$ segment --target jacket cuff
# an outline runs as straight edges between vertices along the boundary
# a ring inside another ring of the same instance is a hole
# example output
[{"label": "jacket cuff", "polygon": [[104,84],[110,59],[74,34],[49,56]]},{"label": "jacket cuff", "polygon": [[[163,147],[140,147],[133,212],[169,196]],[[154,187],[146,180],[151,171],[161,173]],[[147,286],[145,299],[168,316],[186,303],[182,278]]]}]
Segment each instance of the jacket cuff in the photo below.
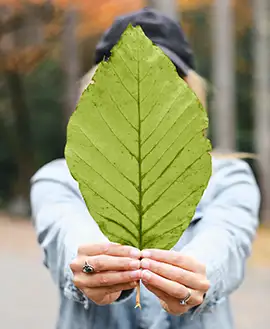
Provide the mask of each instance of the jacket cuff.
[{"label": "jacket cuff", "polygon": [[222,283],[222,277],[221,272],[220,270],[216,268],[215,270],[211,269],[211,274],[209,270],[208,272],[207,270],[207,277],[210,282],[210,287],[206,294],[205,294],[203,303],[200,305],[190,310],[192,319],[197,316],[198,316],[202,313],[208,312],[212,312],[217,304],[221,303],[225,299],[224,295],[222,298],[221,295],[222,296],[221,292],[224,291],[224,286]]},{"label": "jacket cuff", "polygon": [[76,288],[73,283],[70,279],[66,279],[66,284],[64,288],[64,296],[70,300],[82,304],[86,310],[89,309],[91,301],[77,288]]},{"label": "jacket cuff", "polygon": [[[82,304],[87,311],[89,309],[91,304],[94,304],[83,292],[76,287],[75,286],[72,280],[72,275],[71,273],[67,273],[65,277],[64,296],[70,300]],[[122,291],[122,292],[120,296],[116,301],[112,303],[112,305],[117,304],[121,304],[125,302],[131,298],[134,293],[135,289],[130,289],[132,290]]]}]

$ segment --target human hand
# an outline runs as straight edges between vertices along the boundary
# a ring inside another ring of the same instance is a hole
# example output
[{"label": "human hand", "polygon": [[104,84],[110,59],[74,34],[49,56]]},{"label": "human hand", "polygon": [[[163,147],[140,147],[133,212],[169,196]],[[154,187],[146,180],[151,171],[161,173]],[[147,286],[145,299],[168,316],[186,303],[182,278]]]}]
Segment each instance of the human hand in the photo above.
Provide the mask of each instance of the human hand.
[{"label": "human hand", "polygon": [[[141,268],[143,269],[142,274],[142,281],[146,288],[156,295],[160,300],[162,306],[169,314],[178,315],[186,313],[192,308],[201,304],[203,301],[205,293],[209,290],[210,284],[206,277],[206,270],[205,266],[189,256],[181,255],[181,253],[173,251],[155,250],[144,250],[142,253]],[[179,303],[186,298],[190,293],[190,297],[184,306]]]},{"label": "human hand", "polygon": [[[99,305],[104,305],[109,304],[118,299],[122,291],[134,288],[141,277],[140,264],[139,258],[141,257],[141,252],[134,248],[111,243],[105,243],[101,244],[91,244],[79,247],[78,256],[70,265],[71,270],[73,271],[74,277],[73,281],[75,286],[83,292],[90,300]],[[87,274],[82,271],[86,261],[95,269],[94,273]]]}]

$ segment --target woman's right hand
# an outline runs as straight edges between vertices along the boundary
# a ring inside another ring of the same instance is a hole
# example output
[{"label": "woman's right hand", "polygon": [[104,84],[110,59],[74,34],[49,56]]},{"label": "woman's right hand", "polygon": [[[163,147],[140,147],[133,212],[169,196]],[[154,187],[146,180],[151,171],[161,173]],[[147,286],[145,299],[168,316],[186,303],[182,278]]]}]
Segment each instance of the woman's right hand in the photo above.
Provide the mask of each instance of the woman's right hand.
[{"label": "woman's right hand", "polygon": [[[74,275],[73,281],[75,286],[83,292],[90,300],[99,305],[103,305],[110,304],[119,298],[123,290],[129,290],[135,287],[137,283],[141,278],[140,263],[141,252],[133,247],[110,243],[105,243],[101,244],[92,244],[81,246],[78,251],[78,257],[69,265]],[[85,264],[86,260],[95,270],[95,272],[90,274],[83,273],[83,267]]]}]

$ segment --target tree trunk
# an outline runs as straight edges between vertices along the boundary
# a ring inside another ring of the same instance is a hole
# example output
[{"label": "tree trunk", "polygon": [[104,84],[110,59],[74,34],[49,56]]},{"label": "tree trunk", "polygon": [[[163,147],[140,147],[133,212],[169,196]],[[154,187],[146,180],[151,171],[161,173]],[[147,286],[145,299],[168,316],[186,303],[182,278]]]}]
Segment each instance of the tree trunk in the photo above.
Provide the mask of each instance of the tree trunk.
[{"label": "tree trunk", "polygon": [[156,9],[160,11],[169,17],[177,21],[179,20],[178,11],[179,8],[178,7],[177,0],[147,0],[147,2],[148,6]]},{"label": "tree trunk", "polygon": [[254,86],[255,102],[254,106],[255,120],[255,138],[256,150],[259,155],[261,174],[260,176],[263,195],[262,216],[262,220],[270,226],[270,146],[270,81],[269,77],[270,67],[270,4],[269,0],[254,0],[254,21],[255,27],[254,40],[255,44],[254,51]]},{"label": "tree trunk", "polygon": [[236,129],[235,116],[235,78],[234,74],[235,70],[234,63],[235,59],[234,22],[232,8],[230,0],[215,0],[213,7],[213,24],[212,28],[213,34],[213,78],[214,90],[213,111],[212,115],[213,123],[213,131],[214,143],[217,149],[221,151],[231,151],[235,149],[235,133]]},{"label": "tree trunk", "polygon": [[20,204],[28,201],[29,195],[29,189],[30,179],[34,172],[34,164],[32,142],[31,137],[30,120],[28,110],[24,96],[23,84],[19,73],[11,71],[6,71],[5,75],[10,95],[10,100],[14,118],[14,125],[12,134],[12,148],[17,167],[17,178],[13,187],[13,194],[16,199],[20,200]]},{"label": "tree trunk", "polygon": [[76,106],[78,99],[78,95],[79,91],[78,86],[79,68],[78,53],[77,41],[76,36],[76,11],[71,6],[65,14],[65,17],[63,29],[62,50],[62,54],[63,68],[65,79],[64,109],[64,114],[65,124],[67,123],[70,117]]}]

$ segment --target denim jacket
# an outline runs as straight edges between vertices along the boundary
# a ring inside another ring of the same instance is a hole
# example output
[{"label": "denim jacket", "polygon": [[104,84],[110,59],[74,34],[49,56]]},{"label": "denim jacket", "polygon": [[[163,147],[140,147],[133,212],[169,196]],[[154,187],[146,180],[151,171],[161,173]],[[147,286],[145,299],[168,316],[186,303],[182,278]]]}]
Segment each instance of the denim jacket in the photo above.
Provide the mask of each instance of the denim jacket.
[{"label": "denim jacket", "polygon": [[117,302],[106,306],[97,306],[73,286],[69,264],[76,255],[78,248],[81,244],[102,242],[107,240],[89,213],[84,202],[77,183],[71,176],[64,159],[56,160],[39,170],[32,179],[31,196],[31,201],[34,224],[40,244],[44,251],[45,257],[44,263],[51,273],[52,277],[60,292],[60,308],[57,329],[204,329],[233,329],[233,323],[230,309],[229,296],[241,284],[244,274],[246,259],[250,255],[252,242],[258,223],[258,213],[260,197],[257,185],[248,165],[240,160],[232,159],[213,159],[213,173],[208,186],[200,202],[191,224],[179,240],[174,249],[184,254],[192,256],[206,265],[208,278],[211,286],[205,297],[203,304],[181,316],[171,316],[163,310],[157,298],[142,286],[141,300],[142,304],[142,310],[134,309],[135,301],[135,291],[124,292]]}]

